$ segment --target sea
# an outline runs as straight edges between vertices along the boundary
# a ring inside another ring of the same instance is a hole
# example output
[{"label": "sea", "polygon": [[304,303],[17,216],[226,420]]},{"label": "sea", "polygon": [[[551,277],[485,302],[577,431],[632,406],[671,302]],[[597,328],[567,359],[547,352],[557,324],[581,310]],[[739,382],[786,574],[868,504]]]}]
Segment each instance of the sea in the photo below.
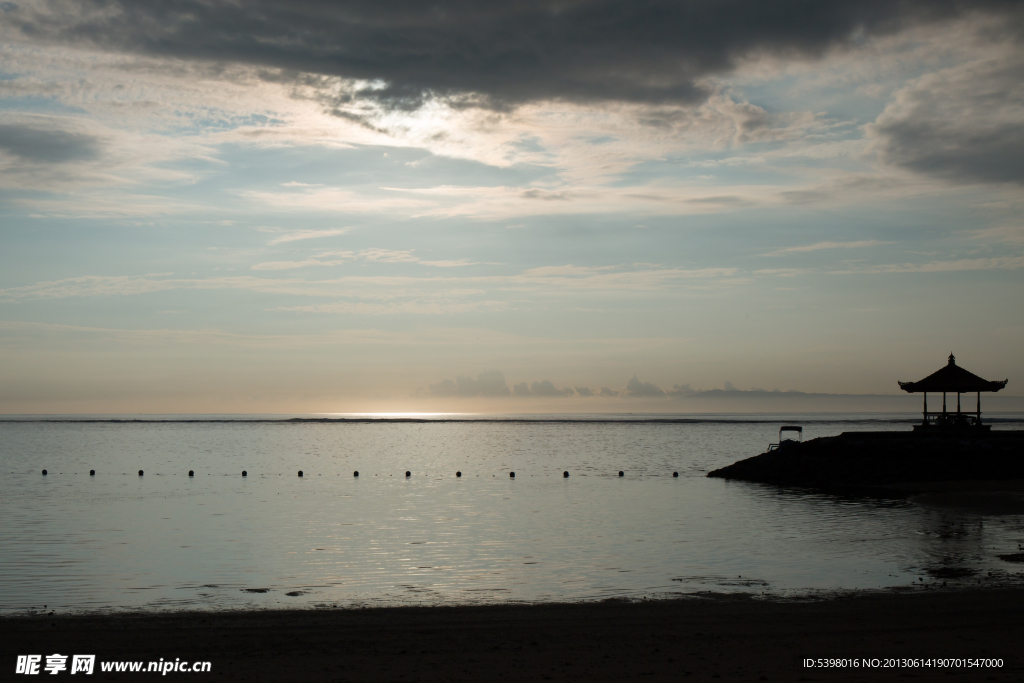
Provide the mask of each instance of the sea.
[{"label": "sea", "polygon": [[[709,471],[765,451],[784,425],[801,425],[804,440],[854,431],[909,430],[918,417],[909,414],[537,415],[317,415],[0,416],[0,614],[349,607],[561,602],[739,593],[771,598],[1024,580],[1024,565],[1004,558],[1020,555],[1024,541],[1024,507],[936,497],[857,497],[707,478]],[[1024,414],[990,415],[995,429],[1024,429]]]}]

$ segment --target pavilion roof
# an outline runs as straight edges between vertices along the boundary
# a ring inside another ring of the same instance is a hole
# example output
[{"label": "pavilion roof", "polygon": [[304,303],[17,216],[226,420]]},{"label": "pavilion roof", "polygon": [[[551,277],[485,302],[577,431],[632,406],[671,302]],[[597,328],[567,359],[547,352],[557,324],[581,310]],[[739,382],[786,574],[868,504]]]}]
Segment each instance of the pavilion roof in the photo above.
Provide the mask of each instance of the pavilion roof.
[{"label": "pavilion roof", "polygon": [[951,352],[946,366],[917,382],[898,382],[901,389],[910,393],[917,392],[997,392],[1006,386],[1009,380],[995,381],[985,380],[956,365],[954,356]]}]

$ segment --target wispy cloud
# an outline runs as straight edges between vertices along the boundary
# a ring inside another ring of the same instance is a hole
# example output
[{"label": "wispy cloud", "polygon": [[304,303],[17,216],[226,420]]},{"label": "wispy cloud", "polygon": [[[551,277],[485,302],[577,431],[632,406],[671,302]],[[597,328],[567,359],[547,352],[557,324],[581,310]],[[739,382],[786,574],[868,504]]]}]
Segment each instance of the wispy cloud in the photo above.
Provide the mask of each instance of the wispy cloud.
[{"label": "wispy cloud", "polygon": [[914,263],[871,265],[866,265],[848,269],[829,271],[834,274],[893,273],[925,273],[980,270],[1011,270],[1024,268],[1024,256],[1005,256],[999,257],[968,259],[961,259],[945,261],[934,261],[926,263]]},{"label": "wispy cloud", "polygon": [[413,255],[413,250],[394,250],[375,248],[360,251],[360,257],[368,261],[388,263],[399,263],[418,262],[419,258]]},{"label": "wispy cloud", "polygon": [[350,231],[348,227],[320,230],[304,230],[292,231],[270,240],[268,244],[274,245],[302,240],[314,239],[342,235]]},{"label": "wispy cloud", "polygon": [[864,248],[889,244],[893,243],[879,240],[861,240],[859,241],[840,242],[832,241],[825,241],[807,245],[797,246],[778,249],[761,255],[767,257],[775,257],[798,253],[802,253],[833,249],[841,249]]},{"label": "wispy cloud", "polygon": [[502,265],[494,262],[483,262],[466,259],[438,260],[424,260],[414,254],[414,250],[394,250],[378,248],[369,248],[358,252],[350,251],[335,251],[323,252],[303,260],[262,262],[251,266],[251,270],[287,270],[311,267],[338,266],[358,259],[368,262],[395,264],[414,264],[433,267],[452,268],[479,265]]},{"label": "wispy cloud", "polygon": [[494,312],[511,310],[514,306],[506,301],[491,300],[473,301],[459,301],[448,299],[413,299],[399,302],[373,302],[351,301],[299,306],[273,308],[268,310],[279,311],[287,311],[311,313],[379,316],[386,315],[436,315],[469,313],[485,311]]},{"label": "wispy cloud", "polygon": [[[358,288],[360,298],[423,298],[425,292],[438,292],[437,296],[462,297],[489,291],[613,291],[618,292],[667,290],[691,281],[734,284],[738,268],[679,269],[667,268],[626,270],[619,266],[587,268],[571,266],[531,269],[518,274],[502,275],[362,276],[353,275],[321,280],[243,276],[227,276],[204,278],[177,278],[156,275],[134,276],[86,276],[0,289],[0,300],[9,302],[92,296],[137,295],[170,290],[245,290],[286,295],[340,298],[351,296],[352,287]],[[290,262],[277,262],[264,270],[287,270]]]},{"label": "wispy cloud", "polygon": [[880,274],[886,273],[899,274],[934,273],[939,272],[999,270],[1012,270],[1024,268],[1024,256],[1010,256],[947,260],[918,263],[874,264],[861,264],[837,268],[794,268],[762,269],[753,271],[753,275],[761,276],[792,277],[815,274],[841,275]]},{"label": "wispy cloud", "polygon": [[352,260],[352,258],[345,258],[328,260],[313,258],[300,261],[276,261],[259,263],[251,266],[251,270],[264,271],[290,270],[308,267],[317,267],[341,265]]}]

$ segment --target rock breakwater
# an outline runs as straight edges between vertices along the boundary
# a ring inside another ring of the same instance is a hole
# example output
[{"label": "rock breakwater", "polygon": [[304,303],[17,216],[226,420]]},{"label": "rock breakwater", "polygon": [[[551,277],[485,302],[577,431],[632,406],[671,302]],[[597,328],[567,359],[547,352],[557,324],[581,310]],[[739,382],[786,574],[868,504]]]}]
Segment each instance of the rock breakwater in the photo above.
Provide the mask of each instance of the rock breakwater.
[{"label": "rock breakwater", "polygon": [[781,447],[710,472],[708,477],[829,490],[838,490],[889,487],[908,483],[1024,480],[1024,431],[1003,431],[981,435],[959,434],[922,435],[916,432],[846,432],[837,436],[817,438],[806,442],[784,442]]}]

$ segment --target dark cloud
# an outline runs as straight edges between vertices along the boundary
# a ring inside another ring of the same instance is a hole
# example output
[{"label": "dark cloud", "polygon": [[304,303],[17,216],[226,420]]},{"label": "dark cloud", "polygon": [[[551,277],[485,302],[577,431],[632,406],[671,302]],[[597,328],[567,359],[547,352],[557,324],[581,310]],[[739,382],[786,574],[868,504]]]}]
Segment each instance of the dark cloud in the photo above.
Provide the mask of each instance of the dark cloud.
[{"label": "dark cloud", "polygon": [[575,391],[579,396],[584,397],[590,397],[595,395],[595,393],[592,389],[585,387],[575,387]]},{"label": "dark cloud", "polygon": [[503,397],[511,395],[502,372],[495,370],[490,370],[479,374],[476,379],[469,377],[457,376],[455,380],[446,379],[439,383],[429,385],[429,393],[438,397]]},{"label": "dark cloud", "polygon": [[513,388],[514,395],[519,396],[562,397],[572,395],[576,392],[571,388],[567,387],[559,389],[549,380],[533,381],[529,386],[526,382],[517,383]]},{"label": "dark cloud", "polygon": [[100,140],[94,136],[57,129],[50,129],[28,125],[16,124],[0,124],[0,149],[25,161],[41,163],[56,163],[94,159],[100,155]]},{"label": "dark cloud", "polygon": [[875,147],[884,162],[921,173],[960,182],[1024,183],[1024,61],[1019,54],[1009,54],[1005,58],[972,62],[926,76],[898,93],[895,99],[868,129],[875,142]]},{"label": "dark cloud", "polygon": [[611,389],[603,386],[600,390],[599,395],[603,397],[616,397],[620,395],[620,391]]},{"label": "dark cloud", "polygon": [[688,383],[684,385],[673,385],[673,388],[665,393],[669,396],[676,397],[681,397],[694,395],[698,392],[691,388]]},{"label": "dark cloud", "polygon": [[531,383],[531,394],[535,396],[552,397],[560,397],[573,394],[574,390],[570,388],[558,389],[549,379]]},{"label": "dark cloud", "polygon": [[631,397],[661,397],[666,394],[661,388],[651,383],[639,381],[635,374],[629,381],[626,386],[625,395]]},{"label": "dark cloud", "polygon": [[762,53],[815,58],[833,46],[854,45],[859,37],[897,32],[907,27],[979,11],[1017,12],[1019,3],[999,0],[773,0],[517,0],[510,2],[480,2],[476,0],[351,0],[335,3],[316,0],[166,0],[46,0],[6,12],[5,21],[30,39],[174,57],[250,64],[277,71],[275,78],[298,78],[301,73],[380,81],[358,93],[339,94],[337,105],[354,96],[375,98],[397,108],[415,108],[428,98],[441,96],[456,106],[507,107],[530,101],[542,100],[694,103],[709,95],[702,78],[731,70],[741,57]]},{"label": "dark cloud", "polygon": [[741,397],[764,398],[822,397],[827,396],[856,396],[845,394],[835,394],[807,393],[794,390],[782,391],[775,389],[770,391],[762,389],[741,390],[731,386],[724,389],[700,390],[687,395],[693,398],[736,398]]}]

